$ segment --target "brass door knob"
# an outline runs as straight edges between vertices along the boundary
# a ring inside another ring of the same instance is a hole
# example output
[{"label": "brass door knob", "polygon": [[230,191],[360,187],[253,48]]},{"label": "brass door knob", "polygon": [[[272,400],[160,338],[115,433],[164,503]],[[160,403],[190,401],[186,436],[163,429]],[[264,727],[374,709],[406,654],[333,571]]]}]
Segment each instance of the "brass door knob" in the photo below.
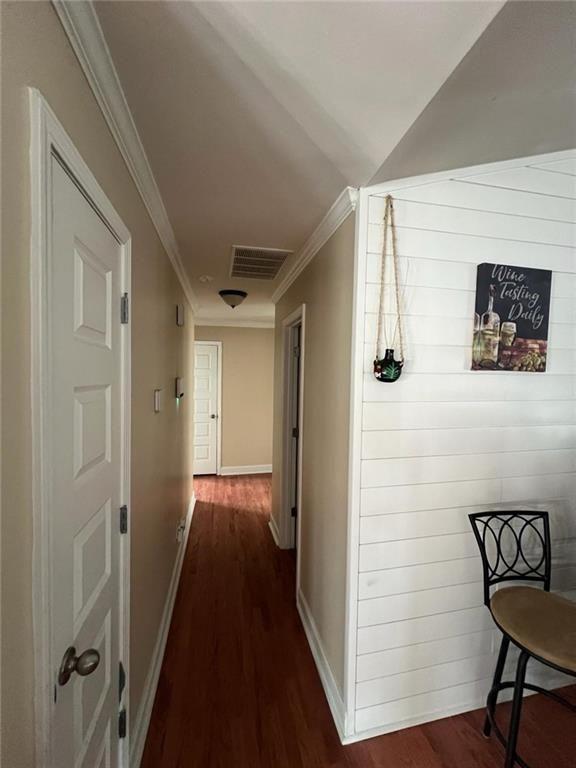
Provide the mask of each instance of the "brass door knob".
[{"label": "brass door knob", "polygon": [[94,649],[89,649],[83,652],[80,656],[76,656],[76,647],[70,646],[66,651],[63,657],[59,671],[58,678],[58,682],[60,686],[65,686],[74,672],[82,676],[87,676],[94,672],[98,666],[100,661],[100,655],[98,651]]}]

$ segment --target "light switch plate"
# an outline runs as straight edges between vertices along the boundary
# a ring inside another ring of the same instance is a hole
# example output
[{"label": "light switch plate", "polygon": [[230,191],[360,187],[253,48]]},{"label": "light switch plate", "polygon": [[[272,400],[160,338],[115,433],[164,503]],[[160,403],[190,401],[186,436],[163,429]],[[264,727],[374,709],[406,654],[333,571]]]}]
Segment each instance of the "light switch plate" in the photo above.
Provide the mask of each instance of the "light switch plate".
[{"label": "light switch plate", "polygon": [[161,395],[162,391],[161,389],[155,389],[154,392],[154,412],[158,414],[161,410],[162,404],[162,399]]}]

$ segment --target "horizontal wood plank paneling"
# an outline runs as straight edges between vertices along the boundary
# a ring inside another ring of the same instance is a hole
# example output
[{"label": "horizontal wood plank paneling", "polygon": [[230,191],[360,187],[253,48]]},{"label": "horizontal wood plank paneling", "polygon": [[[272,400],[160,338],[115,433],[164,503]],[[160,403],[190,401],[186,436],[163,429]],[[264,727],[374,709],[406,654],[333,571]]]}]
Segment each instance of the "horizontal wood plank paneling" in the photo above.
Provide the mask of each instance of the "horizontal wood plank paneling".
[{"label": "horizontal wood plank paneling", "polygon": [[470,664],[468,659],[463,659],[436,664],[425,668],[358,683],[356,697],[358,709],[400,699],[481,679],[488,677],[492,673],[494,663],[492,654],[484,654],[475,658],[475,664]]},{"label": "horizontal wood plank paneling", "polygon": [[368,731],[388,725],[393,725],[395,729],[401,728],[405,720],[410,724],[417,720],[424,722],[428,719],[436,719],[444,713],[457,710],[474,709],[480,706],[485,700],[490,687],[491,677],[484,680],[480,680],[470,683],[465,683],[418,695],[411,696],[391,702],[357,710],[355,725],[357,732]]},{"label": "horizontal wood plank paneling", "polygon": [[421,402],[400,403],[374,402],[363,403],[363,430],[381,430],[463,428],[525,426],[572,425],[576,423],[576,412],[572,399],[539,401],[537,408],[527,408],[524,402],[493,400],[489,402],[453,402],[443,403]]},{"label": "horizontal wood plank paneling", "polygon": [[419,643],[394,649],[358,656],[357,681],[360,683],[389,675],[399,674],[457,660],[466,659],[481,655],[493,653],[497,633],[494,629],[423,643]]},{"label": "horizontal wood plank paneling", "polygon": [[518,427],[497,427],[466,429],[437,429],[370,431],[363,434],[362,449],[362,459],[368,459],[425,456],[491,453],[507,451],[526,451],[537,445],[540,450],[564,448],[576,448],[576,425],[557,425],[556,426]]},{"label": "horizontal wood plank paneling", "polygon": [[[423,345],[411,344],[406,347],[404,357],[404,373],[432,373],[436,374],[457,373],[467,373],[471,368],[472,354],[471,345],[459,346],[442,346],[441,351],[435,345]],[[568,375],[573,376],[576,372],[576,349],[563,349],[555,347],[548,350],[547,359],[547,372],[551,374]],[[376,354],[374,343],[364,344],[364,372],[373,373],[373,362]]]},{"label": "horizontal wood plank paneling", "polygon": [[513,197],[515,191],[528,191],[543,196],[576,199],[576,181],[573,177],[551,172],[551,166],[546,169],[528,167],[476,174],[470,174],[463,178],[469,183],[474,183],[492,187],[500,187],[508,190]]},{"label": "horizontal wood plank paneling", "polygon": [[[469,182],[463,179],[422,185],[399,190],[394,195],[394,199],[408,202],[429,203],[474,211],[490,212],[522,217],[529,217],[535,220],[556,221],[573,223],[576,219],[576,200],[536,195],[530,192],[519,192],[511,196],[508,189],[497,187],[490,187]],[[380,197],[371,197],[369,208],[369,223],[381,223],[384,211],[384,199]]]},{"label": "horizontal wood plank paneling", "polygon": [[[576,153],[571,157],[496,171],[455,173],[451,180],[400,186],[394,195],[398,238],[401,307],[405,342],[405,369],[399,382],[384,386],[372,376],[380,296],[383,195],[371,197],[368,208],[365,285],[358,287],[365,304],[363,362],[360,517],[358,571],[356,731],[390,727],[481,703],[488,689],[499,635],[483,602],[480,560],[467,515],[475,510],[520,508],[547,509],[551,516],[554,559],[553,588],[570,596],[576,591]],[[470,371],[477,263],[482,261],[553,270],[547,371],[543,374]],[[385,273],[384,330],[393,336],[395,303],[390,263]],[[387,344],[398,348],[397,338]]]},{"label": "horizontal wood plank paneling", "polygon": [[[548,220],[518,215],[513,216],[500,212],[488,212],[463,208],[456,208],[436,203],[406,202],[399,198],[395,203],[395,218],[396,226],[410,228],[415,226],[419,229],[463,235],[470,235],[518,241],[570,247],[576,242],[576,224],[569,222]],[[376,226],[381,226],[379,221]]]},{"label": "horizontal wood plank paneling", "polygon": [[[573,390],[573,381],[572,377],[547,373],[507,373],[484,371],[471,371],[461,374],[447,374],[439,376],[432,374],[413,374],[407,371],[402,378],[403,386],[395,389],[391,386],[387,389],[371,375],[364,375],[364,402],[424,402],[428,401],[451,402],[488,401],[501,399],[508,399],[512,401],[529,401],[566,400],[571,397]],[[517,378],[511,379],[512,374]]]},{"label": "horizontal wood plank paneling", "polygon": [[[400,291],[401,299],[401,309],[404,314],[410,316],[440,317],[444,318],[451,317],[468,319],[474,315],[475,290],[418,286],[403,286]],[[576,307],[572,297],[556,297],[552,303],[550,317],[551,323],[569,323],[574,324],[576,320]],[[378,284],[371,284],[366,286],[366,312],[370,314],[377,314],[380,300],[380,288]],[[386,284],[384,296],[384,307],[394,306],[394,287]]]},{"label": "horizontal wood plank paneling", "polygon": [[[462,559],[367,571],[359,573],[359,599],[364,600],[417,591],[474,582],[479,583],[481,576],[481,565],[478,557],[461,558]],[[375,518],[363,518],[363,520],[372,520]]]},{"label": "horizontal wood plank paneling", "polygon": [[[360,524],[360,544],[367,544],[413,538],[426,538],[432,536],[470,532],[469,514],[490,509],[513,509],[517,506],[512,501],[508,504],[503,503],[439,509],[398,513],[384,503],[380,513],[361,517]],[[524,508],[549,510],[551,517],[551,528],[553,537],[557,539],[576,535],[576,521],[571,520],[569,513],[574,501],[573,489],[575,482],[571,482],[564,497],[555,499],[551,498],[534,503],[524,504]],[[555,493],[563,493],[562,488]]]},{"label": "horizontal wood plank paneling", "polygon": [[[507,264],[522,267],[541,267],[545,265],[550,269],[560,272],[572,273],[576,272],[576,266],[573,259],[573,251],[570,247],[523,241],[509,240],[489,237],[412,229],[406,227],[398,229],[398,255],[406,257],[420,256],[425,252],[428,259],[466,261],[475,264],[486,262]],[[378,225],[368,225],[368,249],[370,253],[380,254],[382,245],[382,227]]]},{"label": "horizontal wood plank paneling", "polygon": [[[403,327],[405,334],[405,342],[409,351],[411,344],[421,344],[439,347],[450,346],[464,346],[472,343],[472,323],[469,318],[461,317],[455,317],[447,319],[425,315],[408,315],[403,318]],[[575,350],[576,346],[576,341],[573,327],[564,323],[551,322],[549,328],[549,343],[556,348]],[[366,325],[365,342],[375,345],[377,337],[377,314],[366,314]],[[475,377],[502,376],[503,372],[475,371]],[[385,322],[390,323],[387,317]]]},{"label": "horizontal wood plank paneling", "polygon": [[[396,568],[363,572],[359,574],[359,599],[364,600],[417,591],[469,583],[481,584],[481,565],[478,555],[474,557]],[[570,590],[576,588],[576,567],[572,553],[576,540],[571,541],[572,551],[562,552],[560,544],[557,540],[553,543],[555,551],[552,587],[557,590]]]},{"label": "horizontal wood plank paneling", "polygon": [[358,655],[394,648],[400,648],[414,644],[443,639],[473,632],[494,629],[494,624],[488,611],[483,605],[471,609],[455,610],[426,616],[409,620],[372,625],[358,628]]},{"label": "horizontal wood plank paneling", "polygon": [[[559,160],[555,160],[550,162],[540,162],[532,164],[530,167],[548,171],[568,174],[576,177],[576,157]],[[576,184],[576,178],[574,183]]]},{"label": "horizontal wood plank paneling", "polygon": [[477,454],[453,456],[416,457],[396,459],[364,460],[362,464],[362,487],[368,487],[417,484],[449,481],[455,477],[463,477],[470,480],[515,477],[525,474],[530,475],[544,475],[552,473],[570,473],[576,471],[576,452],[572,450],[550,450],[532,451],[512,452],[496,454]]},{"label": "horizontal wood plank paneling", "polygon": [[401,568],[410,565],[447,561],[467,557],[472,557],[477,554],[476,544],[471,531],[461,534],[443,535],[418,539],[407,540],[361,545],[360,549],[359,566],[360,572],[381,569]]},{"label": "horizontal wood plank paneling", "polygon": [[[399,257],[399,284],[403,287],[423,287],[445,289],[474,291],[476,278],[476,263],[463,261],[438,259],[432,260],[422,257]],[[564,272],[555,272],[552,277],[551,296],[555,298],[572,298],[576,291],[576,275]],[[374,284],[379,286],[381,278],[381,253],[367,254],[366,294]],[[385,283],[390,285],[393,281],[392,269],[389,264],[385,275]]]},{"label": "horizontal wood plank paneling", "polygon": [[358,627],[366,627],[386,623],[399,622],[454,611],[479,607],[483,604],[483,593],[478,584],[472,583],[466,583],[439,588],[388,596],[359,602],[358,613]]},{"label": "horizontal wood plank paneling", "polygon": [[361,492],[361,516],[378,515],[479,505],[489,509],[496,505],[510,505],[516,503],[525,503],[539,499],[543,504],[555,499],[567,500],[574,506],[576,479],[575,473],[551,474],[546,475],[528,476],[475,481],[454,481],[442,483],[365,488]]}]

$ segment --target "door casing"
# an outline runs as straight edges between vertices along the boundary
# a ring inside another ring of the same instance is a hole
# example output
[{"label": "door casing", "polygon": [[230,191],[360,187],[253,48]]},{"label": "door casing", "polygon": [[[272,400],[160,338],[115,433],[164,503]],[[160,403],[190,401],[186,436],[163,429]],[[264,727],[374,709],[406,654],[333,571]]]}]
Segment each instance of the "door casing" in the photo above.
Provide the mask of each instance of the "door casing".
[{"label": "door casing", "polygon": [[[38,90],[29,88],[31,134],[31,274],[30,287],[31,353],[31,418],[32,438],[33,594],[34,690],[36,757],[39,765],[55,768],[52,741],[51,718],[55,677],[51,662],[50,589],[51,528],[48,486],[50,475],[50,457],[47,449],[46,426],[49,422],[48,367],[47,267],[51,244],[52,188],[50,170],[51,156],[57,155],[80,190],[116,237],[122,249],[121,291],[130,293],[131,235],[55,115]],[[130,510],[130,458],[131,382],[130,323],[122,330],[121,395],[121,421],[122,443],[121,474],[121,497]],[[130,627],[130,525],[128,533],[121,536],[120,544],[119,651],[127,677],[123,700],[129,723]],[[120,744],[119,759],[121,768],[129,767],[129,732]]]}]

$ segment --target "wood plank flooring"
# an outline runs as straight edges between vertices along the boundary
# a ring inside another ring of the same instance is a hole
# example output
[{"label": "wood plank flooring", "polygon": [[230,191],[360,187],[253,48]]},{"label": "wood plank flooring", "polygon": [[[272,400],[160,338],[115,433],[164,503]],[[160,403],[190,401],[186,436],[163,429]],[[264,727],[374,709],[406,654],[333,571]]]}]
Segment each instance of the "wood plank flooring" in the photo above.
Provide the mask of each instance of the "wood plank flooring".
[{"label": "wood plank flooring", "polygon": [[[293,554],[276,549],[267,526],[270,506],[270,476],[203,478],[196,483],[197,503],[145,750],[141,768],[500,768],[504,762],[500,746],[481,737],[482,711],[477,711],[343,747],[340,743],[294,603],[295,570]],[[576,768],[576,719],[569,712],[539,696],[526,699],[521,740],[522,756],[535,768]],[[564,690],[576,704],[576,687]],[[502,708],[503,719],[509,709]]]}]

